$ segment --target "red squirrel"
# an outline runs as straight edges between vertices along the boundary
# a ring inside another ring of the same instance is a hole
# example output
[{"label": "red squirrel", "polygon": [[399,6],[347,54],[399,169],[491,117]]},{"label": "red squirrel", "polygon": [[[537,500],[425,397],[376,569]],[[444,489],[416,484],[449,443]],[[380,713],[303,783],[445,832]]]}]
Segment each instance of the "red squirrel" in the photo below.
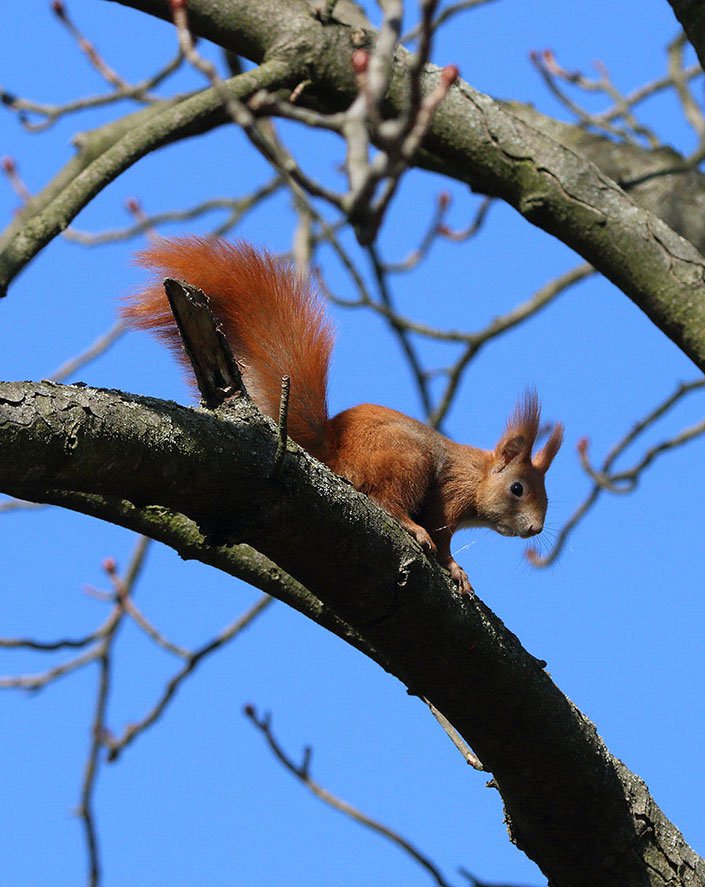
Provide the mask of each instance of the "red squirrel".
[{"label": "red squirrel", "polygon": [[562,442],[563,426],[556,422],[542,448],[531,457],[539,428],[540,410],[537,394],[530,392],[516,406],[499,441],[491,451],[455,443],[427,425],[393,409],[365,403],[328,418],[326,391],[333,332],[320,298],[309,280],[286,262],[246,244],[190,237],[161,241],[137,255],[137,263],[154,271],[153,283],[125,303],[121,313],[131,326],[154,331],[188,364],[162,283],[164,276],[183,280],[203,290],[240,366],[248,394],[262,412],[277,421],[282,375],[292,378],[287,431],[297,443],[391,513],[424,549],[435,555],[464,593],[473,591],[466,573],[454,560],[450,547],[451,537],[459,527],[486,526],[506,536],[530,537],[542,532],[547,505],[544,477]]}]

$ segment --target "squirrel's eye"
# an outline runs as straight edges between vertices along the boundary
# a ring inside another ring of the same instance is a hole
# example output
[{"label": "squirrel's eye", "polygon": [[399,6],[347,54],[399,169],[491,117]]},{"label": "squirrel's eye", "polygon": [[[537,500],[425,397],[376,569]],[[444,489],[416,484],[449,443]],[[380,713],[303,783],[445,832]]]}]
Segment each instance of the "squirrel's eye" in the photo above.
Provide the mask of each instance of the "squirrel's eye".
[{"label": "squirrel's eye", "polygon": [[519,482],[513,482],[510,487],[510,492],[514,495],[518,497],[522,497],[524,490],[523,485]]}]

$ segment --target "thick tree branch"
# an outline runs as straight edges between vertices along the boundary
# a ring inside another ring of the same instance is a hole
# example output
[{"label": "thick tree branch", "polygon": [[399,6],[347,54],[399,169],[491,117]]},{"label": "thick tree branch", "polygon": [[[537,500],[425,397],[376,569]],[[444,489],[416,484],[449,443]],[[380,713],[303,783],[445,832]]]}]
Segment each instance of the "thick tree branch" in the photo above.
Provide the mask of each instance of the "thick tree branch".
[{"label": "thick tree branch", "polygon": [[705,70],[705,8],[700,0],[668,0],[676,17],[682,26],[688,38],[695,50],[701,65]]},{"label": "thick tree branch", "polygon": [[[705,299],[693,297],[705,288],[705,260],[690,243],[677,235],[655,215],[634,205],[627,195],[590,163],[505,110],[491,99],[463,83],[453,88],[437,112],[416,162],[505,200],[532,222],[570,245],[627,294],[701,369],[705,369]],[[310,83],[305,96],[324,110],[346,109],[356,94],[351,62],[351,28],[331,22],[322,23],[303,0],[284,4],[275,0],[243,0],[214,3],[207,0],[190,0],[189,13],[193,31],[257,61],[267,60],[259,71],[234,77],[241,95],[248,95],[256,79],[266,88],[305,77]],[[36,218],[15,223],[12,240],[0,256],[0,287],[6,285],[12,277],[103,185],[145,153],[168,140],[222,123],[224,115],[214,90],[206,90],[170,110],[164,108],[154,123],[133,128],[91,167],[91,186],[87,188],[85,173],[66,186],[62,212],[44,210]],[[397,113],[404,110],[407,91],[407,53],[399,48],[388,100]],[[117,0],[123,4],[168,19],[167,0]],[[439,70],[427,65],[423,86],[426,93],[437,85]]]},{"label": "thick tree branch", "polygon": [[614,140],[591,132],[580,126],[570,125],[547,116],[530,106],[515,102],[501,104],[530,125],[596,165],[602,173],[612,179],[624,189],[635,203],[655,214],[674,230],[695,245],[701,254],[705,256],[705,175],[672,148],[663,147],[652,150]]},{"label": "thick tree branch", "polygon": [[[147,154],[169,143],[207,131],[227,121],[227,114],[215,89],[207,89],[197,94],[151,106],[77,138],[78,153],[41,192],[30,200],[0,237],[0,296],[5,295],[9,283],[38,252],[65,229],[80,211],[102,190],[119,175]],[[235,98],[243,98],[262,88],[276,89],[287,82],[291,70],[286,64],[273,62],[264,65],[255,71],[244,73],[227,82],[225,87]]]},{"label": "thick tree branch", "polygon": [[[455,594],[444,571],[426,558],[393,519],[291,444],[277,480],[270,473],[276,445],[276,430],[244,401],[215,414],[114,392],[49,384],[3,383],[0,387],[0,489],[18,496],[60,503],[143,531],[148,530],[187,555],[219,566],[251,544],[277,564],[270,569],[296,576],[322,605],[331,623],[352,628],[350,639],[401,680],[412,692],[433,703],[477,752],[503,795],[514,841],[539,864],[554,884],[654,884],[653,872],[680,871],[681,883],[705,883],[705,867],[652,801],[645,786],[610,755],[587,719],[562,695],[538,662],[478,599]],[[259,562],[251,572],[256,584],[279,597],[281,580],[264,581]]]}]

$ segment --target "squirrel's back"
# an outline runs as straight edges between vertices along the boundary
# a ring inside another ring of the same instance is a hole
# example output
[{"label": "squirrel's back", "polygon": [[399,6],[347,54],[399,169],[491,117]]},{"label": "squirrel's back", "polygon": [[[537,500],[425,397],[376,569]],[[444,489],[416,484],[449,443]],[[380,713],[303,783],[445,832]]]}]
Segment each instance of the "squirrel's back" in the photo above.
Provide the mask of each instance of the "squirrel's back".
[{"label": "squirrel's back", "polygon": [[188,367],[188,362],[182,350],[180,337],[162,283],[165,276],[184,280],[204,291],[240,366],[248,393],[263,412],[276,420],[279,408],[282,375],[291,376],[288,429],[292,438],[314,455],[323,458],[327,417],[326,394],[328,368],[333,342],[332,328],[325,317],[321,300],[308,279],[297,272],[290,263],[244,243],[190,237],[182,239],[162,240],[137,255],[137,262],[153,271],[155,276],[150,285],[127,301],[121,313],[131,326],[155,331]]}]

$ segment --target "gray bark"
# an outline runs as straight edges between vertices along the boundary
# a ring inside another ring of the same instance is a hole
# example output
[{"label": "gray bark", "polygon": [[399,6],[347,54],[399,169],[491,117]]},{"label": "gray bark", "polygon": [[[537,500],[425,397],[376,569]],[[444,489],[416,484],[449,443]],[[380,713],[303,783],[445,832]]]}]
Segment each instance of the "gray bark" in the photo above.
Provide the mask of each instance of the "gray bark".
[{"label": "gray bark", "polygon": [[609,753],[592,724],[556,687],[543,666],[477,597],[461,596],[453,590],[447,574],[424,555],[392,518],[291,443],[282,472],[271,478],[277,436],[272,425],[242,399],[215,414],[122,393],[46,383],[0,383],[0,490],[32,500],[55,502],[155,536],[183,554],[245,578],[295,606],[366,653],[416,694],[432,702],[477,752],[502,795],[512,840],[539,864],[553,885],[610,885],[705,884],[705,866],[655,804],[644,784]]},{"label": "gray bark", "polygon": [[[590,722],[560,693],[542,666],[477,598],[459,598],[438,566],[427,559],[390,517],[291,444],[283,472],[272,478],[271,468],[276,442],[272,426],[244,402],[213,414],[113,392],[30,383],[0,384],[0,490],[29,499],[58,503],[155,536],[181,553],[246,579],[291,604],[374,659],[413,692],[431,701],[476,750],[503,795],[511,836],[556,885],[705,884],[705,866],[655,804],[641,781],[610,755]],[[680,168],[678,156],[617,146],[522,108],[503,105],[461,83],[441,107],[416,162],[507,201],[531,221],[575,248],[616,284],[699,366],[705,369],[705,262],[695,246],[703,248],[703,176]],[[310,79],[306,95],[319,110],[342,110],[353,98],[350,27],[334,21],[323,24],[303,0],[189,0],[193,31],[259,64],[259,68],[228,80],[228,88],[237,98]],[[75,159],[21,212],[0,241],[0,291],[109,182],[146,154],[171,141],[210,130],[226,121],[219,96],[209,90],[143,110],[81,137]],[[390,109],[402,107],[406,91],[401,52],[389,97]],[[165,0],[117,0],[142,12],[169,18]],[[424,78],[427,88],[439,74],[430,66]]]},{"label": "gray bark", "polygon": [[[653,212],[636,205],[612,179],[604,175],[589,161],[508,111],[489,97],[460,82],[439,109],[416,163],[468,183],[474,189],[505,199],[530,221],[574,248],[634,301],[701,369],[705,369],[705,260],[691,242],[678,235]],[[231,92],[243,99],[259,88],[274,89],[303,80],[311,81],[305,94],[322,109],[343,109],[355,96],[350,61],[352,28],[335,22],[322,23],[303,0],[281,3],[276,0],[194,0],[188,5],[193,31],[261,64],[260,68],[229,80]],[[138,159],[166,143],[222,124],[225,118],[218,95],[210,89],[182,101],[151,108],[88,135],[79,155],[22,213],[0,241],[0,294],[26,263],[70,222],[98,191]],[[405,53],[400,49],[389,95],[389,107],[401,109],[406,97]],[[124,5],[168,19],[166,0],[119,0]],[[439,73],[431,65],[425,74],[425,88],[431,88]]]}]

